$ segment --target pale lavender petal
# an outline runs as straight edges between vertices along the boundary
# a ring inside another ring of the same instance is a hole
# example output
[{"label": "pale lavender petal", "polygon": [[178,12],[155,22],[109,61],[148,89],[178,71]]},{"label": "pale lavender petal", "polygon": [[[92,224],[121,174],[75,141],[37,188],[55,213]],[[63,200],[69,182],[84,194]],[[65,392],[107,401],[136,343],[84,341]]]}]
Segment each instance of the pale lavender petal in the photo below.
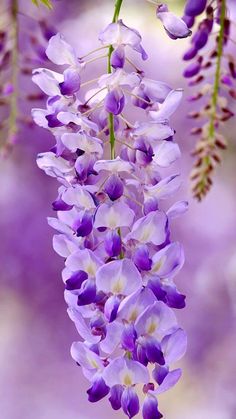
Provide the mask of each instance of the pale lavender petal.
[{"label": "pale lavender petal", "polygon": [[125,320],[129,322],[135,322],[141,313],[143,313],[146,308],[151,305],[157,300],[152,292],[152,291],[147,288],[143,288],[142,290],[139,290],[131,295],[125,298],[121,303],[119,307],[118,314],[118,318]]},{"label": "pale lavender petal", "polygon": [[65,190],[62,194],[62,199],[68,204],[77,206],[79,208],[87,210],[95,209],[96,207],[93,199],[91,195],[84,187],[79,185],[75,185],[74,187],[70,187]]},{"label": "pale lavender petal", "polygon": [[107,354],[112,354],[117,347],[119,345],[121,336],[123,331],[123,324],[117,321],[115,321],[107,325],[106,330],[106,335],[105,339],[100,342],[100,346],[101,350]]},{"label": "pale lavender petal", "polygon": [[132,261],[128,259],[118,260],[112,261],[100,267],[97,272],[96,277],[96,281],[97,289],[102,291],[105,293],[111,293],[117,295],[127,295],[131,294],[137,290],[141,288],[142,283],[142,279],[140,274],[138,270]]},{"label": "pale lavender petal", "polygon": [[164,199],[169,198],[172,194],[178,190],[181,184],[180,176],[178,175],[171,175],[167,177],[158,182],[156,185],[152,186],[146,186],[144,191],[145,199],[146,200],[152,198],[160,199]]},{"label": "pale lavender petal", "polygon": [[100,341],[101,337],[92,335],[91,331],[83,317],[79,311],[72,307],[69,307],[67,311],[69,316],[74,323],[78,332],[83,339],[89,343],[94,344],[92,343],[97,343]]},{"label": "pale lavender petal", "polygon": [[147,244],[148,243],[152,243],[156,245],[160,245],[165,241],[166,237],[167,218],[165,213],[161,211],[154,211],[143,217],[137,220],[133,226],[131,233],[126,236],[126,240],[134,239],[141,243]]},{"label": "pale lavender petal", "polygon": [[119,227],[129,227],[132,225],[135,215],[134,211],[130,209],[128,205],[124,203],[120,202],[115,202],[112,204],[103,204],[99,206],[95,216],[94,228],[106,227],[111,229],[115,229]]},{"label": "pale lavender petal", "polygon": [[102,144],[100,140],[87,134],[84,132],[79,132],[77,133],[67,133],[63,134],[61,138],[62,142],[69,150],[74,152],[78,149],[85,151],[87,153],[97,153],[102,156],[103,150]]},{"label": "pale lavender petal", "polygon": [[111,363],[105,368],[103,373],[103,377],[106,383],[109,387],[113,387],[115,385],[120,384],[129,387],[135,384],[142,383],[144,384],[149,382],[149,373],[147,369],[137,361],[130,360],[120,357],[111,361]]},{"label": "pale lavender petal", "polygon": [[182,89],[175,89],[177,90],[172,90],[167,96],[164,101],[159,107],[160,108],[156,111],[149,111],[150,116],[155,120],[159,121],[167,119],[168,120],[171,115],[175,112],[178,107],[181,100],[182,99],[183,91]]},{"label": "pale lavender petal", "polygon": [[99,160],[95,162],[94,166],[94,170],[98,172],[103,171],[110,172],[116,174],[116,173],[129,172],[133,170],[133,166],[128,162],[123,160],[118,156],[116,159],[112,160]]},{"label": "pale lavender petal", "polygon": [[173,219],[179,216],[180,215],[184,214],[188,209],[188,207],[189,205],[187,201],[179,201],[177,202],[171,206],[167,212],[168,219]]},{"label": "pale lavender petal", "polygon": [[176,327],[177,323],[176,318],[172,310],[168,307],[161,301],[158,301],[149,307],[140,315],[135,324],[135,328],[139,336],[140,335],[149,335],[157,338],[158,339],[162,338],[165,335],[172,331],[172,329]]},{"label": "pale lavender petal", "polygon": [[53,238],[53,248],[57,254],[58,253],[61,256],[65,258],[66,258],[77,249],[77,245],[75,240],[74,242],[73,240],[68,238],[65,234],[62,234],[58,235],[54,235]]},{"label": "pale lavender petal", "polygon": [[59,83],[63,81],[63,75],[47,69],[43,68],[39,68],[34,70],[33,71],[32,81],[45,93],[49,96],[56,96],[60,94],[60,92]]},{"label": "pale lavender petal", "polygon": [[162,5],[158,6],[157,9],[157,16],[162,22],[165,29],[168,34],[172,39],[183,38],[190,36],[192,32],[191,31],[183,20],[172,13],[168,11],[168,10],[167,6],[162,4]]},{"label": "pale lavender petal", "polygon": [[64,65],[66,64],[72,66],[78,66],[79,64],[74,49],[67,43],[62,35],[58,33],[49,40],[49,43],[46,52],[47,57],[54,63],[58,65]]},{"label": "pale lavender petal", "polygon": [[80,365],[85,368],[89,370],[93,370],[95,374],[98,370],[99,371],[103,370],[103,365],[102,361],[99,356],[88,348],[84,343],[80,342],[73,342],[72,346],[71,347],[71,355],[74,360]]},{"label": "pale lavender petal", "polygon": [[152,273],[157,274],[161,278],[172,278],[182,267],[184,263],[184,253],[183,246],[177,242],[173,242],[162,249],[158,252],[153,255],[152,260]]},{"label": "pale lavender petal", "polygon": [[172,128],[167,124],[163,122],[164,123],[154,122],[150,122],[146,123],[138,123],[133,132],[133,135],[138,136],[143,136],[148,138],[151,140],[158,140],[160,141],[168,138],[174,135],[174,132]]},{"label": "pale lavender petal", "polygon": [[61,157],[57,157],[54,153],[50,152],[44,152],[46,153],[42,153],[38,154],[37,159],[37,164],[40,169],[44,170],[47,175],[54,177],[64,178],[68,176],[73,175],[75,169],[71,166],[70,162]]},{"label": "pale lavender petal", "polygon": [[91,250],[87,249],[82,249],[84,250],[78,250],[70,255],[67,259],[66,261],[66,265],[72,272],[80,270],[87,272],[90,277],[95,277],[97,269],[101,266],[102,262],[95,255]]},{"label": "pale lavender petal", "polygon": [[164,337],[161,343],[162,349],[164,353],[165,360],[168,365],[181,359],[184,355],[186,351],[187,345],[187,338],[186,334],[183,329],[179,329],[170,335]]},{"label": "pale lavender petal", "polygon": [[178,144],[174,143],[171,141],[163,141],[160,143],[155,145],[154,150],[154,155],[153,160],[161,167],[167,167],[177,160],[181,155],[180,150]]},{"label": "pale lavender petal", "polygon": [[182,374],[182,373],[181,369],[175,369],[167,374],[162,383],[156,390],[152,391],[150,391],[150,395],[151,394],[157,395],[169,390],[171,388],[178,382]]}]

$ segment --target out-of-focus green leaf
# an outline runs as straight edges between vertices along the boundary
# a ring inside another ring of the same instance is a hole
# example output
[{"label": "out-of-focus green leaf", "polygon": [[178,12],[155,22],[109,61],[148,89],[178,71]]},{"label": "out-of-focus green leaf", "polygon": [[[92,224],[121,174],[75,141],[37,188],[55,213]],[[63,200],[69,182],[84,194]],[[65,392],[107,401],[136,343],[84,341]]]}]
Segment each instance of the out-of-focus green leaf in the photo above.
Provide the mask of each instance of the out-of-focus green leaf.
[{"label": "out-of-focus green leaf", "polygon": [[52,9],[52,5],[50,0],[31,0],[33,4],[36,4],[34,5],[39,6],[40,2],[41,3],[47,7],[47,8]]}]

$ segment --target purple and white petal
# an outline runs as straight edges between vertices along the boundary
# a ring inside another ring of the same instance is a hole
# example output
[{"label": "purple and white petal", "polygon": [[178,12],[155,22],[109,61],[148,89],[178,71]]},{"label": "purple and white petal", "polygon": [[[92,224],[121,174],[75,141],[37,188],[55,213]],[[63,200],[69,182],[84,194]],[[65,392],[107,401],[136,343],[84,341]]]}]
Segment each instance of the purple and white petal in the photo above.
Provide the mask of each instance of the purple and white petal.
[{"label": "purple and white petal", "polygon": [[158,143],[153,146],[154,151],[154,155],[153,160],[161,167],[167,167],[177,160],[181,155],[180,150],[178,144],[174,143],[171,141],[163,141],[160,143]]},{"label": "purple and white petal", "polygon": [[167,218],[166,214],[162,211],[152,211],[147,215],[141,218],[134,223],[132,230],[126,237],[126,241],[132,239],[144,244],[152,243],[156,245],[159,245],[165,242],[166,238],[167,230]]},{"label": "purple and white petal", "polygon": [[67,259],[66,262],[66,267],[68,267],[72,272],[80,270],[87,272],[90,277],[95,277],[96,273],[98,269],[102,264],[102,262],[91,250],[87,249],[81,249],[83,250],[78,250],[70,255]]},{"label": "purple and white petal", "polygon": [[99,173],[101,171],[110,172],[114,174],[126,172],[129,172],[133,170],[133,166],[128,162],[123,160],[118,156],[118,157],[112,160],[99,160],[95,162],[94,166],[94,170]]},{"label": "purple and white petal", "polygon": [[190,36],[192,32],[191,31],[183,20],[169,11],[167,6],[164,4],[160,4],[162,5],[157,6],[157,13],[156,11],[157,16],[161,21],[168,35],[173,39],[184,38]]},{"label": "purple and white petal", "polygon": [[47,175],[58,178],[68,178],[70,179],[73,175],[74,174],[74,170],[73,166],[71,166],[70,162],[61,157],[57,157],[53,152],[44,152],[46,153],[42,153],[38,154],[37,159],[37,164],[40,169],[44,170]]},{"label": "purple and white petal", "polygon": [[176,275],[178,271],[182,268],[185,259],[184,256],[184,252],[183,247],[180,243],[176,242],[172,242],[156,253],[154,255],[152,258],[152,268],[151,272],[157,275],[161,278],[171,278]]},{"label": "purple and white petal", "polygon": [[169,333],[175,328],[176,328],[177,322],[176,318],[172,310],[168,307],[161,301],[159,301],[154,303],[154,304],[150,306],[140,315],[135,324],[135,328],[139,336],[143,335],[157,337],[155,338],[159,339]]},{"label": "purple and white petal", "polygon": [[146,308],[153,304],[156,300],[156,299],[152,291],[147,288],[143,288],[143,289],[137,291],[131,295],[125,298],[120,304],[117,317],[122,320],[126,320],[128,322],[135,322],[138,317],[143,313]]},{"label": "purple and white petal", "polygon": [[76,54],[74,50],[65,40],[62,34],[59,33],[54,36],[50,38],[48,46],[46,50],[46,54],[49,59],[50,60],[55,64],[60,65],[79,66],[79,62],[76,56]]},{"label": "purple and white petal", "polygon": [[149,382],[149,373],[145,367],[136,361],[126,359],[122,357],[120,357],[111,361],[111,363],[105,368],[103,373],[103,377],[106,383],[109,387],[113,387],[115,385],[120,384],[126,387],[130,387],[136,384],[142,383],[145,384]]},{"label": "purple and white petal", "polygon": [[169,220],[173,219],[185,213],[188,209],[189,204],[188,203],[187,201],[179,201],[174,204],[168,209],[167,214]]},{"label": "purple and white petal", "polygon": [[154,391],[150,390],[149,393],[155,395],[157,395],[167,391],[174,386],[178,382],[181,377],[182,373],[181,369],[175,369],[167,374],[160,386],[155,390]]},{"label": "purple and white petal", "polygon": [[179,328],[174,332],[170,335],[164,337],[161,343],[162,349],[164,353],[166,364],[170,365],[170,364],[175,362],[181,359],[184,355],[186,351],[187,347],[187,338],[186,334],[183,330]]},{"label": "purple and white petal", "polygon": [[74,152],[78,149],[82,150],[89,154],[90,153],[97,153],[102,156],[103,151],[102,142],[98,138],[90,136],[84,132],[79,132],[77,133],[64,133],[61,138],[62,143],[71,151]]},{"label": "purple and white petal", "polygon": [[63,82],[64,78],[62,74],[43,68],[40,68],[33,70],[33,73],[32,80],[43,92],[49,96],[55,96],[60,95],[60,92],[59,83]]},{"label": "purple and white petal", "polygon": [[132,261],[128,259],[124,258],[125,259],[112,261],[100,267],[97,272],[96,277],[96,281],[97,289],[106,293],[111,293],[117,295],[127,295],[131,294],[141,288],[142,284],[142,278],[138,270]]},{"label": "purple and white petal", "polygon": [[182,89],[175,89],[177,90],[172,90],[167,96],[164,101],[160,106],[159,104],[159,109],[156,111],[149,111],[149,115],[156,121],[162,121],[166,119],[169,120],[170,116],[175,112],[178,107],[181,100],[182,99],[183,91]]},{"label": "purple and white petal", "polygon": [[107,204],[105,203],[99,206],[95,215],[94,228],[107,227],[105,228],[115,229],[119,227],[129,227],[132,225],[135,215],[134,211],[130,209],[130,208],[127,204],[120,202],[115,202],[112,204]]},{"label": "purple and white petal", "polygon": [[171,175],[167,177],[158,182],[156,185],[152,186],[146,186],[144,190],[144,193],[145,201],[151,198],[161,199],[165,199],[170,197],[174,193],[178,190],[181,184],[180,176],[178,175]]}]

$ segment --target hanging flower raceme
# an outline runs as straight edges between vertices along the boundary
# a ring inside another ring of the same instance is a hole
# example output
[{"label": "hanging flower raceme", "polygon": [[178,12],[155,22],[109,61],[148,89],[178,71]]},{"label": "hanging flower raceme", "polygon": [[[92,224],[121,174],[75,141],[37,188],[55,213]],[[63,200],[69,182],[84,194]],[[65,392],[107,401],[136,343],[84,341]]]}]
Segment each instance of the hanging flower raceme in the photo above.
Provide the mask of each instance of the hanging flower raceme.
[{"label": "hanging flower raceme", "polygon": [[[33,101],[45,99],[44,93],[31,91],[25,94],[20,87],[21,77],[31,76],[32,72],[32,67],[47,62],[48,59],[45,53],[46,45],[48,41],[55,33],[53,27],[47,23],[47,19],[38,20],[35,30],[37,35],[30,29],[28,24],[31,19],[30,16],[26,16],[22,4],[20,9],[19,0],[10,0],[6,2],[1,2],[0,11],[2,18],[0,22],[0,104],[3,110],[1,113],[0,128],[1,137],[0,144],[0,156],[8,154],[11,150],[18,139],[21,123],[32,126],[32,121],[20,112],[19,101],[23,99],[25,103],[30,102],[31,106]],[[25,24],[20,24],[20,13],[24,16]],[[24,49],[19,47],[24,43]]]},{"label": "hanging flower raceme", "polygon": [[197,158],[191,176],[193,183],[193,194],[200,201],[209,190],[212,184],[212,173],[216,165],[221,162],[220,151],[226,148],[226,141],[222,134],[218,131],[220,127],[234,115],[232,108],[232,100],[236,98],[235,81],[236,76],[234,55],[231,52],[231,48],[235,47],[230,42],[230,30],[232,26],[227,8],[227,0],[203,1],[188,0],[185,9],[184,21],[192,28],[196,16],[204,13],[191,40],[191,46],[184,55],[183,59],[190,62],[184,71],[184,75],[189,81],[189,86],[197,86],[198,90],[189,98],[191,102],[201,101],[205,101],[199,110],[194,110],[189,113],[189,117],[197,121],[204,119],[204,123],[198,125],[192,129],[192,134],[200,137],[193,154]]},{"label": "hanging flower raceme", "polygon": [[[66,260],[62,276],[65,286],[65,299],[68,305],[68,313],[75,325],[80,337],[72,344],[71,355],[90,382],[88,400],[94,403],[108,395],[113,410],[121,409],[131,419],[141,410],[137,386],[142,386],[145,399],[142,408],[143,418],[161,418],[156,397],[174,385],[182,375],[180,369],[171,369],[171,364],[182,357],[186,349],[186,334],[178,325],[173,309],[185,307],[185,297],[177,289],[173,279],[184,263],[184,254],[181,244],[171,240],[171,225],[174,218],[185,212],[187,205],[185,201],[172,204],[167,211],[169,200],[180,186],[180,174],[168,175],[164,171],[180,157],[180,149],[174,141],[174,131],[170,124],[170,118],[179,104],[182,94],[181,88],[173,90],[165,83],[148,79],[139,71],[130,71],[131,62],[127,55],[129,47],[140,53],[143,60],[148,58],[141,45],[141,37],[137,31],[128,27],[118,17],[98,36],[104,48],[110,46],[108,56],[109,72],[92,80],[94,88],[85,90],[89,83],[83,83],[83,75],[89,62],[84,59],[78,59],[74,50],[60,34],[51,38],[46,54],[55,64],[64,66],[62,73],[40,68],[34,71],[33,81],[49,96],[46,109],[33,109],[32,114],[37,124],[51,131],[56,141],[53,149],[38,156],[37,163],[48,175],[57,178],[60,184],[57,198],[52,205],[58,216],[47,221],[57,232],[53,239],[53,245],[56,252]],[[130,122],[129,111],[133,105],[144,111],[142,120]]]}]

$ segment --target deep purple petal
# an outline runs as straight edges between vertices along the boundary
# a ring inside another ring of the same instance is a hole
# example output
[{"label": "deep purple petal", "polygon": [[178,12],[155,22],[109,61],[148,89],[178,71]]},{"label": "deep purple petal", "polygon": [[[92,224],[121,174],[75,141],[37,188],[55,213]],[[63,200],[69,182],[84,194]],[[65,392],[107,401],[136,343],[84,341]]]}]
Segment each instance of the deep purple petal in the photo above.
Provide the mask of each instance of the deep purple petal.
[{"label": "deep purple petal", "polygon": [[195,45],[193,46],[184,54],[183,59],[183,60],[187,61],[193,59],[196,55],[198,51],[198,50]]},{"label": "deep purple petal", "polygon": [[104,103],[104,106],[107,112],[109,112],[115,115],[117,115],[121,113],[124,107],[125,103],[125,98],[123,92],[119,89],[114,89],[111,91],[107,93]]},{"label": "deep purple petal", "polygon": [[64,75],[64,82],[59,83],[60,89],[62,95],[70,96],[74,94],[79,91],[81,82],[79,73],[75,70],[68,68],[70,69],[65,70]]},{"label": "deep purple petal", "polygon": [[95,301],[96,295],[96,286],[94,280],[90,279],[89,279],[84,282],[83,282],[80,294],[78,296],[77,304],[80,306],[89,304]]},{"label": "deep purple petal", "polygon": [[186,296],[178,292],[178,291],[175,286],[176,285],[167,285],[163,288],[166,292],[166,298],[168,306],[174,308],[181,309],[185,307],[185,302]]},{"label": "deep purple petal", "polygon": [[109,400],[113,409],[115,410],[119,410],[121,407],[121,399],[123,391],[124,390],[122,385],[116,385],[112,387],[110,391],[110,395]]},{"label": "deep purple petal", "polygon": [[87,391],[88,396],[88,400],[93,403],[98,401],[105,397],[109,392],[110,389],[109,388],[105,383],[105,382],[101,376],[94,381],[92,385]]},{"label": "deep purple petal", "polygon": [[150,212],[159,210],[158,209],[158,200],[154,197],[149,199],[145,202],[144,207],[144,215],[146,215]]},{"label": "deep purple petal", "polygon": [[200,28],[194,35],[192,39],[192,43],[193,43],[195,48],[198,50],[199,50],[205,46],[208,40],[209,32],[207,27],[202,27],[204,28]]},{"label": "deep purple petal", "polygon": [[182,19],[186,24],[189,27],[187,28],[192,28],[195,22],[195,18],[193,16],[189,16],[185,14],[182,18]]},{"label": "deep purple petal", "polygon": [[183,77],[190,78],[198,74],[201,68],[201,64],[199,62],[196,62],[192,63],[188,66],[187,67],[184,71],[183,75],[185,76]]},{"label": "deep purple petal", "polygon": [[109,297],[105,304],[104,309],[104,313],[109,322],[113,322],[115,320],[119,306],[120,302],[120,299],[116,296],[112,295],[114,296]]},{"label": "deep purple petal", "polygon": [[134,350],[135,346],[135,341],[137,337],[133,324],[127,324],[129,325],[125,325],[124,328],[121,338],[121,344],[124,349],[132,352]]},{"label": "deep purple petal", "polygon": [[132,387],[129,387],[124,390],[124,391],[121,398],[121,405],[125,414],[130,418],[132,418],[139,413],[139,400],[137,395],[135,391]]},{"label": "deep purple petal", "polygon": [[92,215],[88,212],[86,211],[83,215],[81,221],[80,219],[80,224],[77,228],[76,233],[78,237],[84,237],[90,234],[93,228],[93,219]]},{"label": "deep purple petal", "polygon": [[146,245],[141,245],[135,252],[133,258],[133,260],[135,264],[140,271],[142,270],[146,271],[150,270],[152,265],[152,261],[149,257],[149,253],[148,248]]},{"label": "deep purple petal", "polygon": [[71,277],[66,280],[66,289],[71,291],[80,289],[83,282],[88,279],[88,274],[85,272],[81,270],[78,271],[73,273]]},{"label": "deep purple petal", "polygon": [[54,211],[67,211],[73,208],[73,205],[70,205],[65,202],[60,198],[58,198],[52,203],[52,207]]},{"label": "deep purple petal", "polygon": [[105,184],[104,189],[104,190],[112,201],[114,201],[118,199],[122,196],[124,188],[123,186],[123,182],[121,181],[120,177],[114,174],[112,174],[109,178]]},{"label": "deep purple petal", "polygon": [[111,57],[111,64],[113,68],[122,68],[124,67],[125,59],[125,54],[124,47],[125,46],[121,45],[120,46],[113,50]]},{"label": "deep purple petal", "polygon": [[208,0],[188,0],[186,5],[185,8],[185,14],[189,16],[193,16],[193,17],[197,16],[203,12],[206,7],[207,1]]},{"label": "deep purple petal", "polygon": [[143,419],[160,419],[163,417],[162,415],[158,410],[158,403],[156,397],[147,395],[144,401],[142,412],[143,415]]},{"label": "deep purple petal", "polygon": [[63,124],[57,119],[57,115],[55,114],[49,114],[48,116],[47,114],[45,118],[47,119],[49,128],[53,128],[63,126]]},{"label": "deep purple petal", "polygon": [[149,362],[156,363],[163,365],[165,364],[165,361],[161,347],[161,346],[157,340],[153,338],[148,338],[145,343],[146,355]]},{"label": "deep purple petal", "polygon": [[110,257],[114,257],[120,255],[122,247],[121,244],[122,246],[120,235],[116,232],[118,231],[112,230],[114,231],[110,231],[106,234],[104,242],[104,247],[107,253]]},{"label": "deep purple petal", "polygon": [[152,375],[155,381],[160,385],[163,381],[169,372],[169,368],[168,366],[164,366],[156,365],[152,373]]}]

